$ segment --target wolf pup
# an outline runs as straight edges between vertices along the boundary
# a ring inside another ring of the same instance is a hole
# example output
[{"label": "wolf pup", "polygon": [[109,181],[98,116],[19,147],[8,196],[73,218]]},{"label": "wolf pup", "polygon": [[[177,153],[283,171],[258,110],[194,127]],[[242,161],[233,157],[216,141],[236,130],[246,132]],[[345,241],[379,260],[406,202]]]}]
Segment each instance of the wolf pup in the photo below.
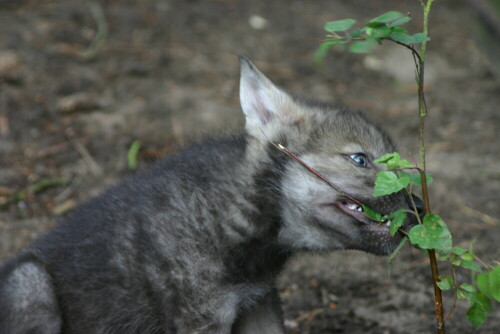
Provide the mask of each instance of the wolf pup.
[{"label": "wolf pup", "polygon": [[[392,140],[363,114],[325,104],[295,98],[276,86],[246,58],[241,57],[240,104],[246,118],[245,133],[225,139],[208,140],[167,158],[151,169],[117,186],[76,210],[63,222],[0,269],[0,333],[18,334],[33,333],[230,333],[239,334],[284,333],[278,296],[275,287],[276,278],[288,258],[297,251],[355,249],[381,255],[390,253],[400,242],[401,236],[390,237],[388,226],[368,220],[352,197],[382,213],[388,213],[409,205],[408,197],[401,193],[379,198],[372,198],[375,175],[382,167],[374,162],[375,158],[395,150]],[[349,197],[339,194],[274,145],[283,145],[347,193]],[[412,223],[408,217],[407,227]]]}]

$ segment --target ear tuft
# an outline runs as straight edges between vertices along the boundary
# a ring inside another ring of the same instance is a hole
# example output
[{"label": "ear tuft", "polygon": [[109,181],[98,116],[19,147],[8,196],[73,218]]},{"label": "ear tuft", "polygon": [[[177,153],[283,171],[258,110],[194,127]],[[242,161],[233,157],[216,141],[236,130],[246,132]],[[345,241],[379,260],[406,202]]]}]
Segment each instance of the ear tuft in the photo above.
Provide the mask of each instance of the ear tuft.
[{"label": "ear tuft", "polygon": [[241,71],[243,72],[244,69],[255,70],[256,68],[249,58],[243,55],[239,55],[238,58],[239,56]]}]

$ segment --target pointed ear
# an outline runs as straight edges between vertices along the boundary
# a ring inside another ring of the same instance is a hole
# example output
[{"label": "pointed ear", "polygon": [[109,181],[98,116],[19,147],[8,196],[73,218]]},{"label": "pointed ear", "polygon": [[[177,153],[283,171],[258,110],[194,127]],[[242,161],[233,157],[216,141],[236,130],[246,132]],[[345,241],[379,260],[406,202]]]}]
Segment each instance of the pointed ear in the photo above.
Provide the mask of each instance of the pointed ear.
[{"label": "pointed ear", "polygon": [[256,137],[261,137],[265,135],[272,137],[274,132],[279,130],[280,125],[285,125],[290,123],[294,118],[296,108],[292,98],[287,94],[277,87],[262,73],[257,68],[247,57],[240,56],[241,71],[240,86],[240,101],[242,109],[246,117],[246,128],[249,133]]}]

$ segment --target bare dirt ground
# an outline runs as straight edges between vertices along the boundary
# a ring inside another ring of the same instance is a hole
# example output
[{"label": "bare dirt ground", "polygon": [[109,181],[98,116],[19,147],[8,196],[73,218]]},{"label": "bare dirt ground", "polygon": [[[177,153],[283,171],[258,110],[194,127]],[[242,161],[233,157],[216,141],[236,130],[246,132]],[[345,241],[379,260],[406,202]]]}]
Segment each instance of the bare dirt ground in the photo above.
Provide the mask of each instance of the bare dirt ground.
[{"label": "bare dirt ground", "polygon": [[[312,55],[323,35],[322,26],[325,21],[351,17],[363,21],[388,10],[410,11],[415,19],[410,28],[419,32],[420,11],[416,0],[271,1],[259,0],[178,1],[170,0],[123,1],[113,0],[96,2],[92,5],[79,1],[0,1],[0,204],[0,259],[4,259],[51,226],[68,210],[133,172],[127,167],[127,151],[133,140],[140,140],[139,171],[196,138],[241,127],[243,122],[238,103],[238,54],[246,54],[277,82],[293,92],[349,105],[352,109],[364,109],[393,135],[406,157],[416,160],[416,101],[411,59],[407,51],[392,45],[382,46],[372,56],[333,52],[322,69],[313,65]],[[428,129],[428,167],[436,179],[431,189],[432,209],[443,216],[453,231],[455,244],[466,247],[474,239],[477,254],[486,261],[500,260],[500,150],[500,83],[478,43],[475,32],[479,22],[473,10],[460,1],[438,1],[433,9],[428,57],[427,88],[430,112]],[[288,333],[432,333],[434,324],[430,275],[426,256],[408,247],[397,261],[389,278],[385,259],[358,252],[301,255],[290,263],[280,282]],[[449,333],[498,333],[500,326],[500,309],[498,305],[485,325],[476,331],[465,319],[465,305],[461,302],[447,324]],[[37,190],[33,186],[49,179],[63,179],[60,186]],[[445,308],[450,310],[453,299],[446,293]]]}]

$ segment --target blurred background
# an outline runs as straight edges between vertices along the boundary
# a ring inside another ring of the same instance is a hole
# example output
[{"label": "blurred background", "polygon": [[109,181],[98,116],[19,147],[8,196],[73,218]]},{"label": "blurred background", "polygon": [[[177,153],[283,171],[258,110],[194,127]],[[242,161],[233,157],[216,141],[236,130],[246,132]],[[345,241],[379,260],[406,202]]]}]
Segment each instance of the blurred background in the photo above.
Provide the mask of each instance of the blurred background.
[{"label": "blurred background", "polygon": [[[326,21],[350,18],[363,22],[393,9],[413,16],[408,28],[412,33],[421,32],[421,11],[418,0],[264,1],[224,0],[60,1],[0,0],[0,260],[6,258],[52,225],[70,209],[136,171],[130,168],[129,147],[140,144],[136,170],[143,170],[163,156],[205,136],[242,130],[243,119],[238,102],[239,54],[246,55],[277,83],[294,93],[343,104],[365,111],[392,134],[405,158],[417,162],[417,104],[413,62],[408,50],[386,42],[370,55],[355,55],[333,50],[320,68],[313,63],[313,55],[325,34],[322,27]],[[467,248],[474,240],[477,254],[485,261],[500,260],[500,0],[438,0],[431,11],[430,36],[426,65],[428,168],[435,178],[431,190],[432,210],[444,217],[453,232],[455,245]],[[433,333],[434,319],[430,274],[426,256],[407,247],[387,275],[387,259],[353,251],[299,256],[290,263],[279,282],[288,333]],[[465,320],[466,305],[462,301],[446,324],[450,333],[497,333],[500,326],[499,305],[481,329],[475,329]],[[452,309],[453,297],[445,292],[445,311]]]}]

